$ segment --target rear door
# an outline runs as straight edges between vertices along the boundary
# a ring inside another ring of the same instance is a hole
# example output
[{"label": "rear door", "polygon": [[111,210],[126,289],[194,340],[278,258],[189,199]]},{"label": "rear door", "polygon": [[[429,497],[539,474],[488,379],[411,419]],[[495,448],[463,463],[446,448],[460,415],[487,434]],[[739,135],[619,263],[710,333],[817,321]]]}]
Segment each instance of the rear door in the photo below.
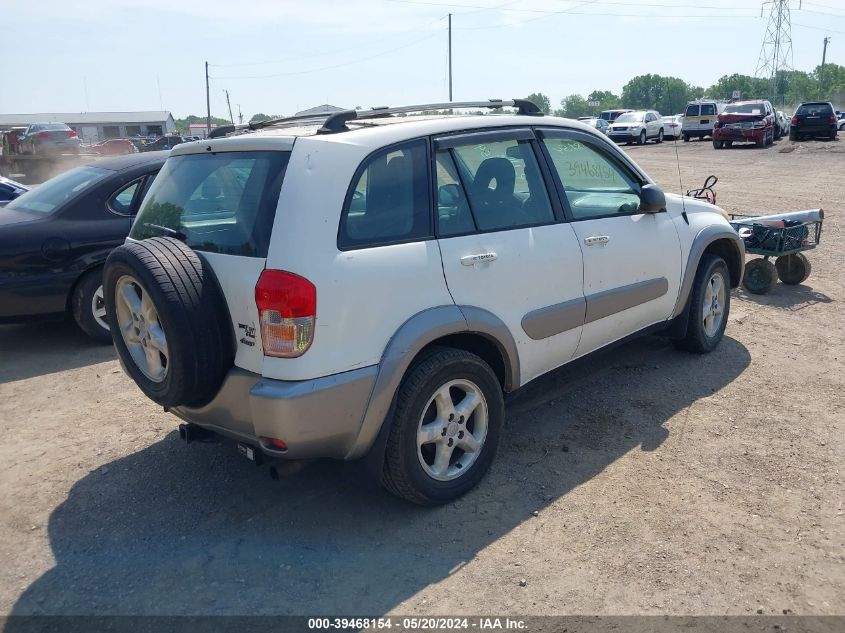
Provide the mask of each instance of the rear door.
[{"label": "rear door", "polygon": [[447,284],[454,300],[460,306],[473,306],[487,310],[502,320],[511,332],[519,351],[522,383],[562,364],[572,357],[577,347],[584,316],[581,253],[571,226],[562,222],[561,208],[549,191],[550,175],[540,160],[533,132],[525,128],[442,137],[435,140],[437,207],[437,232]]},{"label": "rear door", "polygon": [[640,177],[604,143],[590,135],[570,130],[544,129],[540,131],[543,146],[553,170],[567,216],[583,253],[584,280],[583,284],[586,306],[585,323],[576,355],[580,356],[660,321],[665,321],[671,314],[679,291],[681,264],[680,242],[674,223],[668,213],[644,214],[639,212],[639,193],[643,183]]}]

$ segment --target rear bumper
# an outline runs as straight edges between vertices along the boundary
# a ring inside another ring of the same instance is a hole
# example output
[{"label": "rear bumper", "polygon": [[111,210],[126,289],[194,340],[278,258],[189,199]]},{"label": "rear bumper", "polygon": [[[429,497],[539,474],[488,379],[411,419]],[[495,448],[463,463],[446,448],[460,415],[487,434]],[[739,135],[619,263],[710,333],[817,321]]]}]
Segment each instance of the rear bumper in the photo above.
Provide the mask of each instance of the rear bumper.
[{"label": "rear bumper", "polygon": [[814,135],[825,136],[833,134],[838,130],[835,124],[826,124],[824,125],[811,125],[791,126],[791,132],[798,135]]},{"label": "rear bumper", "polygon": [[[221,435],[257,446],[267,455],[284,459],[331,458],[344,459],[355,447],[379,367],[375,365],[307,381],[284,381],[268,379],[238,368],[229,371],[216,397],[208,404],[200,408],[177,407],[170,410],[179,417]],[[282,451],[269,444],[269,437],[284,440],[288,448]]]}]

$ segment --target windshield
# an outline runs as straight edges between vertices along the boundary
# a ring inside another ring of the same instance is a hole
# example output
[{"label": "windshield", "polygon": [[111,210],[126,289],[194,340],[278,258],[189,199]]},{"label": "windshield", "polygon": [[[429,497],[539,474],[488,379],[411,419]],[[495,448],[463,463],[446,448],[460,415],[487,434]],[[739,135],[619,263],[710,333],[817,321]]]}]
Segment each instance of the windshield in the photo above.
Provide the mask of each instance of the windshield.
[{"label": "windshield", "polygon": [[109,170],[88,166],[84,166],[69,171],[53,178],[22,195],[6,206],[6,208],[44,215],[48,215],[64,204],[90,188],[96,183],[104,179],[113,172]]},{"label": "windshield", "polygon": [[730,104],[726,106],[724,112],[728,113],[747,114],[753,114],[758,115],[762,113],[763,109],[762,104],[755,103],[753,104]]},{"label": "windshield", "polygon": [[182,155],[169,158],[147,194],[130,234],[134,240],[165,236],[173,232],[182,233],[186,244],[198,250],[248,256],[266,257],[279,194],[290,152],[269,151]]},{"label": "windshield", "polygon": [[628,113],[622,114],[616,118],[615,123],[630,123],[639,122],[643,121],[644,115],[643,113]]}]

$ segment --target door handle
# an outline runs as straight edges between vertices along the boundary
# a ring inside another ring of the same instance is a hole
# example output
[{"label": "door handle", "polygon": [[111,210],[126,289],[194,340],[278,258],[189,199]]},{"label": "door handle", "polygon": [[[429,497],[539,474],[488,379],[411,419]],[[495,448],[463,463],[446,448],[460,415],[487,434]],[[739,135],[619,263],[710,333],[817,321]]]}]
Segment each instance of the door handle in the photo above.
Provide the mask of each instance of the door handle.
[{"label": "door handle", "polygon": [[463,266],[472,266],[478,263],[482,263],[491,262],[497,259],[497,254],[494,252],[486,252],[488,253],[461,256],[460,261]]},{"label": "door handle", "polygon": [[590,236],[585,238],[584,241],[585,245],[590,246],[600,245],[602,246],[606,245],[609,241],[611,237],[604,235],[600,236]]}]

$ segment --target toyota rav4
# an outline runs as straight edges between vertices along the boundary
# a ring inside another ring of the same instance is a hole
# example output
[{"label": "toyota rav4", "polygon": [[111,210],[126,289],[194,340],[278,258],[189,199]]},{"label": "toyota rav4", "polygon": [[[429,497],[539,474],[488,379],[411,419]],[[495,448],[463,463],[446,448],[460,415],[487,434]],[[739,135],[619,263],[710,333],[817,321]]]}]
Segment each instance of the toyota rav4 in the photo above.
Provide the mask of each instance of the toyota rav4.
[{"label": "toyota rav4", "polygon": [[[105,298],[115,345],[123,366],[146,395],[185,421],[184,433],[199,431],[234,440],[247,456],[281,460],[326,457],[375,463],[382,483],[394,493],[419,504],[445,503],[472,489],[490,467],[502,434],[505,395],[547,372],[631,335],[661,330],[686,350],[709,353],[723,337],[730,306],[730,291],[742,279],[745,248],[720,209],[703,201],[666,194],[604,134],[580,122],[544,116],[530,101],[514,100],[351,111],[265,122],[223,132],[229,135],[175,147],[145,198],[127,243],[110,254],[104,274]],[[414,111],[459,108],[516,108],[511,114],[404,116]]]}]

